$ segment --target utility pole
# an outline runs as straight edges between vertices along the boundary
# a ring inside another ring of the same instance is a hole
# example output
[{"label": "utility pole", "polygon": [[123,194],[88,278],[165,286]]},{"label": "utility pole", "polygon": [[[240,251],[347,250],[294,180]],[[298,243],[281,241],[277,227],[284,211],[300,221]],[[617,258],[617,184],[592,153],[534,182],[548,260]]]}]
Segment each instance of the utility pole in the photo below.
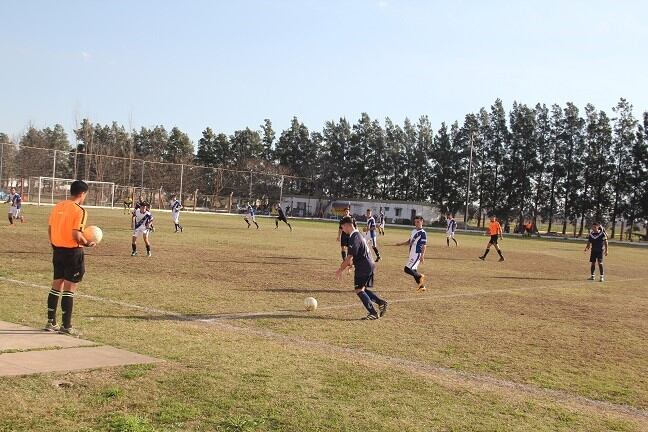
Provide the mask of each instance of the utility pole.
[{"label": "utility pole", "polygon": [[466,205],[464,217],[464,229],[467,229],[468,215],[469,204],[470,194],[471,179],[472,171],[473,146],[473,141],[474,133],[471,133],[470,140],[470,148],[469,169],[467,182],[466,199]]}]

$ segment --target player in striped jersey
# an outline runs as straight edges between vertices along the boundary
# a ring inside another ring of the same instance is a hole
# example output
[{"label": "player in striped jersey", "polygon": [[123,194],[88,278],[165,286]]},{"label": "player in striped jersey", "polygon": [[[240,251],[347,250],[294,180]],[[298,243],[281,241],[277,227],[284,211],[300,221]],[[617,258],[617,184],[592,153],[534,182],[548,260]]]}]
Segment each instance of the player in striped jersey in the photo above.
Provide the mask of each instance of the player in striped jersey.
[{"label": "player in striped jersey", "polygon": [[180,202],[175,196],[173,196],[170,204],[172,217],[175,227],[175,233],[179,232],[177,231],[183,232],[183,226],[179,223],[180,211],[184,208]]},{"label": "player in striped jersey", "polygon": [[385,229],[384,231],[385,225],[385,212],[382,206],[381,208],[380,206],[379,213],[378,230],[380,234],[384,236],[385,234]]},{"label": "player in striped jersey", "polygon": [[25,222],[22,213],[22,200],[21,195],[17,192],[15,187],[10,188],[10,194],[8,200],[5,202],[10,203],[8,214],[8,219],[11,225],[13,225],[15,219],[20,219],[21,223]]},{"label": "player in striped jersey", "polygon": [[447,228],[446,235],[447,247],[451,246],[450,245],[450,241],[452,238],[452,240],[455,244],[455,246],[458,246],[458,242],[455,238],[455,232],[457,227],[457,223],[453,215],[449,214],[447,216]]},{"label": "player in striped jersey", "polygon": [[395,244],[396,246],[409,245],[409,258],[407,263],[404,268],[404,272],[412,276],[417,284],[417,291],[422,292],[426,290],[425,281],[425,275],[418,272],[418,267],[424,260],[427,247],[427,232],[423,229],[424,219],[421,215],[415,217],[414,221],[415,225],[415,229],[411,233],[409,239],[403,242]]},{"label": "player in striped jersey", "polygon": [[251,225],[250,220],[256,225],[256,229],[259,230],[259,226],[257,222],[256,223],[255,211],[254,207],[249,203],[247,205],[246,213],[244,217],[244,220],[247,224],[249,229]]},{"label": "player in striped jersey", "polygon": [[137,245],[136,243],[139,236],[142,236],[144,240],[147,252],[147,256],[151,257],[151,247],[149,239],[149,234],[153,229],[153,216],[149,210],[149,204],[146,202],[142,202],[139,208],[132,213],[132,226],[133,230],[132,241],[132,251],[131,256],[137,256]]},{"label": "player in striped jersey", "polygon": [[372,210],[368,208],[366,214],[367,218],[365,230],[366,235],[368,244],[371,246],[376,256],[375,263],[379,262],[381,259],[380,253],[377,247],[377,227],[375,218],[372,215]]}]

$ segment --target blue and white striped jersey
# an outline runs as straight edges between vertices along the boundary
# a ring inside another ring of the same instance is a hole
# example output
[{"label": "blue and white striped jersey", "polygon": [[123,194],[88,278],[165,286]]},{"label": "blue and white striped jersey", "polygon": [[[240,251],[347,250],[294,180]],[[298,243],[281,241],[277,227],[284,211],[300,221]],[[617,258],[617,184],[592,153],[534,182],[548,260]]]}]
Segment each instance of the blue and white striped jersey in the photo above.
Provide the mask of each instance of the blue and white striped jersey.
[{"label": "blue and white striped jersey", "polygon": [[248,204],[247,209],[247,213],[250,217],[254,217],[255,215],[255,208]]},{"label": "blue and white striped jersey", "polygon": [[145,226],[147,228],[150,226],[153,221],[153,216],[148,210],[143,213],[138,209],[138,210],[134,211],[133,214],[135,218],[135,229],[137,229],[141,227],[141,226]]},{"label": "blue and white striped jersey", "polygon": [[374,217],[372,216],[368,218],[366,223],[368,228],[370,232],[373,232],[376,228],[376,221]]},{"label": "blue and white striped jersey", "polygon": [[172,212],[177,213],[175,212],[179,212],[182,207],[182,206],[179,200],[175,199],[171,202],[170,208],[171,207]]},{"label": "blue and white striped jersey", "polygon": [[448,219],[447,222],[447,230],[454,233],[455,232],[457,227],[457,223],[456,220],[452,219]]},{"label": "blue and white striped jersey", "polygon": [[10,196],[10,198],[11,206],[20,209],[21,207],[22,199],[19,193],[15,193]]},{"label": "blue and white striped jersey", "polygon": [[415,229],[411,231],[410,240],[410,252],[423,253],[423,248],[427,243],[427,235],[424,229],[417,230],[419,229]]}]

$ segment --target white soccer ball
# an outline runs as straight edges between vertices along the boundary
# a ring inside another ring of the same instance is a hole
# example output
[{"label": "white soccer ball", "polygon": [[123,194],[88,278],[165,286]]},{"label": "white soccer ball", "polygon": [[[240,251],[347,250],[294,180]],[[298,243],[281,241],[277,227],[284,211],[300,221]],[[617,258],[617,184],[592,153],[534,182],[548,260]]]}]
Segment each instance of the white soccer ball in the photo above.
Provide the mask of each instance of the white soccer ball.
[{"label": "white soccer ball", "polygon": [[85,238],[89,241],[94,242],[98,244],[100,243],[103,237],[103,233],[101,229],[99,227],[95,226],[89,226],[84,229],[83,234]]},{"label": "white soccer ball", "polygon": [[306,311],[314,311],[318,308],[318,303],[316,299],[312,297],[308,297],[304,300],[304,304]]}]

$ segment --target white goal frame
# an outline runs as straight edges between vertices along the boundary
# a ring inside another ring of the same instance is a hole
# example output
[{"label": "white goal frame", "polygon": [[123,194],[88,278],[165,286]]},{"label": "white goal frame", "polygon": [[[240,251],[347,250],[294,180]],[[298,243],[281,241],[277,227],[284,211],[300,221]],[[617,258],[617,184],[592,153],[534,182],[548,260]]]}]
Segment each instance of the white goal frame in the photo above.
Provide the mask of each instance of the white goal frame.
[{"label": "white goal frame", "polygon": [[[51,199],[51,203],[54,204],[54,187],[57,181],[65,184],[65,193],[66,199],[68,198],[69,186],[76,179],[59,178],[53,177],[40,176],[38,179],[38,194],[37,205],[40,206],[42,205],[41,196],[42,198],[43,181],[52,181]],[[116,186],[114,182],[109,182],[95,181],[83,180],[88,186],[95,185],[108,186],[110,193],[110,207],[114,209],[114,202],[115,188]]]}]

